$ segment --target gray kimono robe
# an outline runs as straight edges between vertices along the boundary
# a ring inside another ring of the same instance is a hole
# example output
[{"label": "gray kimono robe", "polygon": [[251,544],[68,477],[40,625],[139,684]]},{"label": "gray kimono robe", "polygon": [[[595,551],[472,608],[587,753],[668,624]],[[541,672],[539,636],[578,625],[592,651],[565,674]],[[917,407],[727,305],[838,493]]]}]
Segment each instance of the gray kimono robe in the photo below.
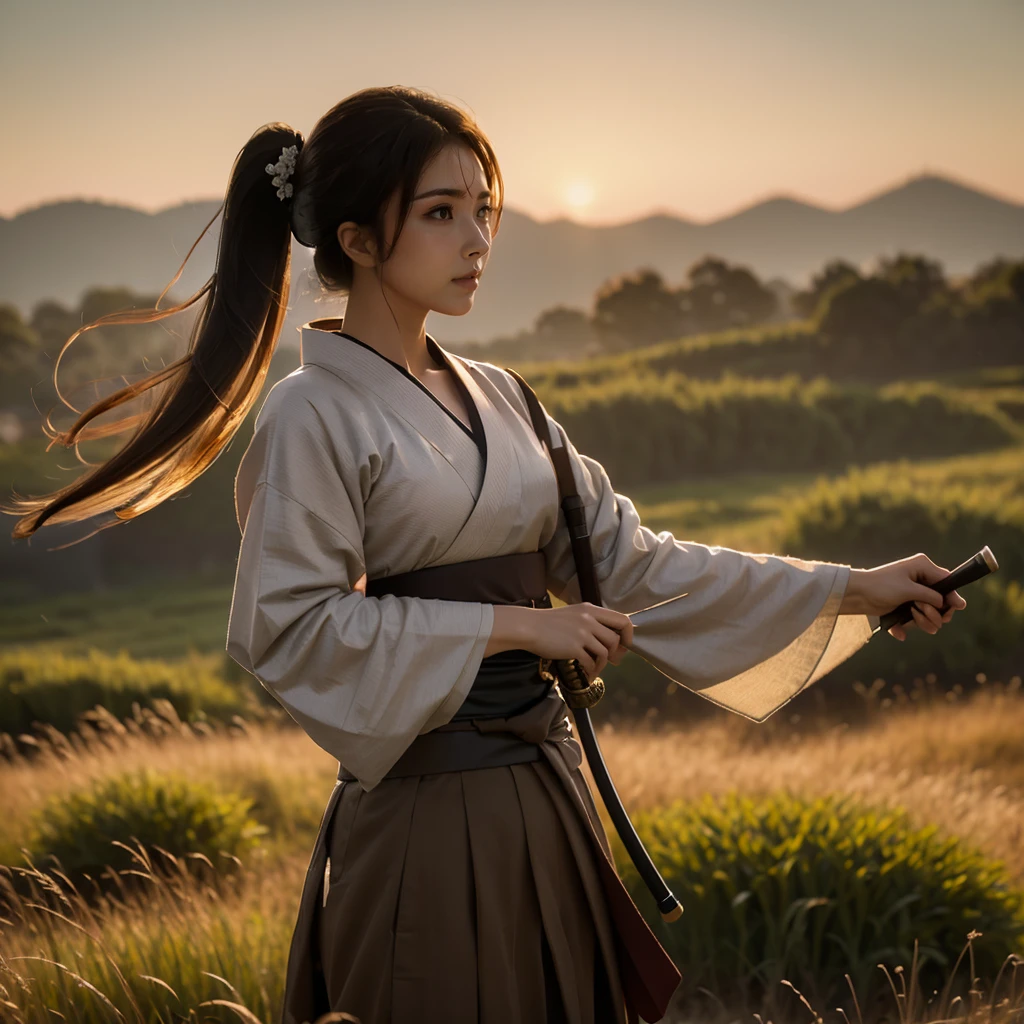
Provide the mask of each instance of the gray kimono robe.
[{"label": "gray kimono robe", "polygon": [[[456,419],[427,389],[379,354],[314,322],[301,328],[301,365],[269,391],[236,477],[236,511],[242,535],[226,642],[229,655],[261,681],[305,731],[371,791],[417,735],[448,722],[464,701],[478,671],[493,624],[492,604],[393,596],[365,597],[360,580],[517,551],[545,551],[549,591],[567,603],[580,600],[553,467],[533,428],[516,380],[496,365],[447,354],[479,411],[486,440],[486,459]],[[878,618],[838,613],[850,574],[850,566],[700,544],[644,527],[631,499],[615,491],[601,463],[577,451],[559,424],[549,416],[548,427],[567,447],[586,512],[603,603],[630,616],[634,626],[634,650],[677,684],[759,722],[863,646]]]}]

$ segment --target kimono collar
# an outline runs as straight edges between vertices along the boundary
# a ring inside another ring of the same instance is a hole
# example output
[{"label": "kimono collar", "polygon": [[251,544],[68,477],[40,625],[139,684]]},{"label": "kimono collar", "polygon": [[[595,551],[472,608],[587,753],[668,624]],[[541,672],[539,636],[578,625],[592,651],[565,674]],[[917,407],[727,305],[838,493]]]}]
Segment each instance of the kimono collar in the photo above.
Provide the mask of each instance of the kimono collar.
[{"label": "kimono collar", "polygon": [[[300,363],[312,362],[338,370],[345,370],[353,365],[353,349],[362,347],[348,344],[345,338],[339,338],[338,332],[344,331],[340,319],[321,319],[308,322],[300,328]],[[428,332],[426,336],[428,353],[436,360],[440,360],[450,366],[458,357],[444,350]],[[376,360],[393,366],[395,362],[381,352],[368,353],[371,365]],[[453,367],[453,372],[458,374],[458,370]]]},{"label": "kimono collar", "polygon": [[498,410],[503,401],[500,393],[486,378],[473,372],[466,361],[442,348],[428,335],[433,354],[440,355],[469,392],[483,423],[487,456],[481,471],[481,457],[475,443],[436,402],[380,353],[332,333],[344,329],[338,318],[311,321],[300,328],[300,363],[316,363],[363,390],[368,391],[439,451],[477,497],[473,512],[444,558],[445,562],[473,558],[494,539],[494,531],[510,532],[514,519],[508,512],[517,507],[521,496],[521,479],[507,424]]}]

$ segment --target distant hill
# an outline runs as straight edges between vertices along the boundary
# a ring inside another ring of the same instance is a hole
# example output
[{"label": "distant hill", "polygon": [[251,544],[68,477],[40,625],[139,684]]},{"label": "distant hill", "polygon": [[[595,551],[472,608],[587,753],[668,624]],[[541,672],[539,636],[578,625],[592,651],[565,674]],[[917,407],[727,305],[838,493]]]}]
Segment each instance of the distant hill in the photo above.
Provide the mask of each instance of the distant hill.
[{"label": "distant hill", "polygon": [[[606,278],[647,265],[656,268],[671,285],[680,283],[689,265],[709,252],[750,267],[761,279],[780,278],[798,286],[830,259],[842,258],[857,264],[901,250],[919,252],[941,261],[948,275],[963,274],[995,256],[1024,257],[1024,207],[942,177],[922,175],[846,210],[832,211],[786,197],[773,198],[706,225],[663,214],[611,227],[591,227],[563,219],[541,223],[506,205],[498,238],[473,312],[463,319],[432,314],[427,328],[443,341],[485,340],[531,326],[538,313],[558,303],[589,309],[596,289]],[[25,314],[43,297],[73,304],[87,287],[121,285],[159,294],[219,204],[217,200],[181,204],[153,214],[126,206],[90,201],[65,201],[42,205],[0,221],[0,300],[14,303]],[[293,242],[293,291],[283,342],[296,345],[295,327],[313,317],[339,315],[338,301],[330,297],[317,303],[320,288],[312,276],[310,251]],[[191,258],[173,293],[182,298],[200,288],[213,271],[220,217]]]}]

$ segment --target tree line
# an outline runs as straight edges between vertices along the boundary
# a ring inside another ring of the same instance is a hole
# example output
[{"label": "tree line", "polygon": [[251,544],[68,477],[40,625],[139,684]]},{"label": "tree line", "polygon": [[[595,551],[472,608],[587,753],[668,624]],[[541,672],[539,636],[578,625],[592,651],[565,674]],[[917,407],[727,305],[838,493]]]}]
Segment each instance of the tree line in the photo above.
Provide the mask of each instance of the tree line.
[{"label": "tree line", "polygon": [[[751,270],[710,254],[692,264],[679,286],[669,285],[658,271],[647,267],[611,278],[598,288],[589,311],[560,305],[542,311],[530,329],[480,343],[447,343],[452,352],[502,365],[619,354],[674,340],[732,333],[685,350],[691,355],[671,367],[703,376],[731,370],[750,375],[810,374],[894,378],[906,360],[927,360],[929,368],[1024,363],[1024,261],[997,257],[961,279],[948,279],[940,263],[923,255],[904,253],[881,259],[869,273],[839,259],[826,264],[803,290],[793,291],[782,281],[762,282]],[[52,382],[56,356],[78,328],[108,313],[133,308],[152,308],[157,296],[140,295],[127,288],[92,288],[73,310],[51,299],[37,303],[26,320],[13,304],[0,304],[0,409],[48,409],[57,401]],[[61,389],[94,388],[106,378],[112,388],[124,383],[114,374],[152,369],[181,355],[190,325],[186,316],[177,332],[166,323],[98,327],[79,336],[62,358],[58,378]],[[794,332],[766,333],[766,325],[793,324]]]},{"label": "tree line", "polygon": [[[496,363],[577,359],[626,352],[669,341],[729,331],[732,337],[758,340],[767,325],[798,321],[800,333],[809,335],[827,358],[813,360],[812,372],[885,378],[896,375],[884,365],[887,355],[920,358],[958,366],[981,354],[991,366],[1024,362],[1024,261],[997,257],[961,279],[947,278],[940,263],[920,254],[902,253],[880,259],[872,271],[863,271],[843,260],[832,260],[814,275],[806,288],[791,292],[783,282],[761,282],[749,269],[710,255],[692,264],[681,284],[673,288],[656,270],[645,268],[611,279],[599,288],[589,311],[560,305],[541,312],[531,329],[484,343],[448,345],[452,350],[469,357]],[[791,361],[780,372],[800,372],[804,368]],[[879,362],[875,371],[865,363]]]}]

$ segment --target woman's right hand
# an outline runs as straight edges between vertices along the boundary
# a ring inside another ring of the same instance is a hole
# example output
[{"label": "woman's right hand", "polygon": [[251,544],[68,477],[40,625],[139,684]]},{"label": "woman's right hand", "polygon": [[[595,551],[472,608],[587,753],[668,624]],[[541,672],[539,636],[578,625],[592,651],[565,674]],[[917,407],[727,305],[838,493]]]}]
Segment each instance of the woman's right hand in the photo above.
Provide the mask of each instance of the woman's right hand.
[{"label": "woman's right hand", "polygon": [[590,602],[580,602],[553,608],[530,609],[535,613],[535,621],[531,623],[531,633],[524,647],[543,658],[553,660],[577,660],[591,681],[610,663],[617,665],[625,655],[633,640],[633,624],[627,615]]}]

